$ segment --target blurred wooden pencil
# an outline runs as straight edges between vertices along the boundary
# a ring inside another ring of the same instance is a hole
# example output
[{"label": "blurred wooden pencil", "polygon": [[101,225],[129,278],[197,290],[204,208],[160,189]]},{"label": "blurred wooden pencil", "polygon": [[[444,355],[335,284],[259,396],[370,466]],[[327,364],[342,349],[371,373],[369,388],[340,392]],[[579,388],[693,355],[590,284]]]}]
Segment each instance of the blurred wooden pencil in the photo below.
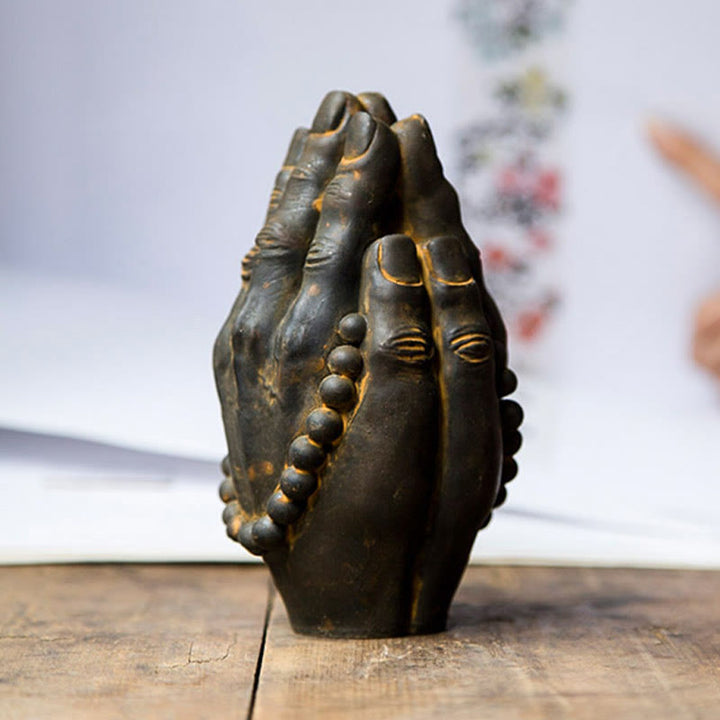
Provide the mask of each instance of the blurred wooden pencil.
[{"label": "blurred wooden pencil", "polygon": [[713,151],[686,132],[665,122],[653,119],[647,125],[648,135],[653,145],[666,160],[683,171],[718,202],[720,202],[720,159]]}]

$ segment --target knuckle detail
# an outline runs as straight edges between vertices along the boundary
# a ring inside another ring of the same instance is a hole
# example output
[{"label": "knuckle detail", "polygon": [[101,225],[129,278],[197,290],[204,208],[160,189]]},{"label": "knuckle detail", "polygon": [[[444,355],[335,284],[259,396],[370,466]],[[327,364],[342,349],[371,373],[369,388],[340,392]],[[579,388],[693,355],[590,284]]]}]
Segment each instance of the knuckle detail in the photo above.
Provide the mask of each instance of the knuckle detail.
[{"label": "knuckle detail", "polygon": [[294,182],[300,183],[311,182],[317,182],[317,173],[314,167],[310,165],[299,165],[294,168],[290,174],[290,179]]},{"label": "knuckle detail", "polygon": [[330,245],[326,243],[316,242],[311,245],[305,258],[305,267],[312,270],[322,268],[332,264],[336,257],[336,253]]},{"label": "knuckle detail", "polygon": [[259,249],[253,253],[252,249],[249,254],[253,254],[253,260],[259,252],[264,250],[287,249],[293,248],[294,244],[293,239],[284,224],[277,222],[269,222],[261,229],[256,238],[256,247]]},{"label": "knuckle detail", "polygon": [[316,354],[317,346],[313,338],[308,335],[307,328],[296,323],[288,323],[282,330],[278,338],[276,352],[282,358],[284,362],[290,365],[296,365],[304,363],[308,358]]},{"label": "knuckle detail", "polygon": [[283,192],[280,188],[274,188],[271,194],[268,207],[268,213],[272,213],[278,208]]},{"label": "knuckle detail", "polygon": [[492,340],[488,334],[477,329],[473,328],[463,328],[452,335],[448,341],[448,346],[458,357],[467,362],[477,364],[485,362],[492,356]]},{"label": "knuckle detail", "polygon": [[250,278],[258,254],[260,250],[257,245],[253,245],[253,246],[243,259],[241,265],[241,277],[243,281],[248,281]]},{"label": "knuckle detail", "polygon": [[356,184],[352,183],[352,178],[344,175],[338,175],[329,183],[325,189],[323,201],[324,205],[332,205],[345,206],[353,203],[356,193]]},{"label": "knuckle detail", "polygon": [[379,349],[383,354],[391,356],[405,364],[420,365],[429,361],[433,357],[434,347],[429,335],[424,329],[417,327],[404,327],[386,339],[379,345]]}]

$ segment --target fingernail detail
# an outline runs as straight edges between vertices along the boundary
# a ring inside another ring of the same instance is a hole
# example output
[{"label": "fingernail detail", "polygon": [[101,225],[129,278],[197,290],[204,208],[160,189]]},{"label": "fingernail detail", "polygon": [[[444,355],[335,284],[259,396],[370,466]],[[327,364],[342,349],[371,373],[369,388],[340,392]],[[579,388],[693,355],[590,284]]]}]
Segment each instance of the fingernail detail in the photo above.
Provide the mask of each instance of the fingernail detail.
[{"label": "fingernail detail", "polygon": [[390,126],[397,120],[394,112],[386,98],[381,93],[375,92],[365,92],[358,94],[358,98],[365,108],[374,116],[381,119]]},{"label": "fingernail detail", "polygon": [[[346,423],[341,415],[350,411],[357,401],[357,390],[354,382],[362,371],[362,356],[356,346],[363,341],[367,328],[365,318],[356,312],[342,318],[338,326],[338,334],[348,344],[335,347],[328,356],[326,363],[331,373],[320,382],[319,392],[323,405],[311,411],[306,419],[306,433],[295,438],[290,445],[288,452],[289,465],[282,472],[277,488],[266,504],[266,513],[259,518],[242,521],[241,509],[236,497],[231,495],[227,487],[228,477],[222,483],[220,493],[226,504],[223,514],[228,536],[242,544],[251,553],[259,556],[281,548],[285,545],[287,527],[298,521],[306,510],[309,498],[318,490],[318,473],[325,462],[333,444],[341,437]],[[230,470],[229,462],[223,462],[223,471]]]},{"label": "fingernail detail", "polygon": [[328,132],[337,129],[340,125],[345,114],[347,102],[347,97],[345,93],[341,91],[332,91],[325,96],[316,114],[311,127],[311,132],[316,133]]},{"label": "fingernail detail", "polygon": [[344,151],[344,155],[345,159],[352,159],[358,157],[368,150],[376,131],[377,125],[373,118],[369,114],[362,112],[357,112],[351,119],[348,125]]},{"label": "fingernail detail", "polygon": [[414,242],[408,236],[399,234],[385,237],[378,244],[378,264],[384,277],[394,283],[404,285],[420,285],[422,280]]},{"label": "fingernail detail", "polygon": [[464,284],[472,280],[469,262],[463,251],[459,241],[453,237],[440,237],[429,241],[425,246],[430,262],[431,272],[438,281],[447,284]]}]

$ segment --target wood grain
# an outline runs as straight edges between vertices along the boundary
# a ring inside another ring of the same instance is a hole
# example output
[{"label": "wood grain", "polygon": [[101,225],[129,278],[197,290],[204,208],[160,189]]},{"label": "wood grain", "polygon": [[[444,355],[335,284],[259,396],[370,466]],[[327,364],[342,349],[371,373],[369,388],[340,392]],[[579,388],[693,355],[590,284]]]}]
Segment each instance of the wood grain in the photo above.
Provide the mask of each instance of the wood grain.
[{"label": "wood grain", "polygon": [[264,568],[231,566],[115,566],[0,567],[0,715],[3,719],[30,718],[111,718],[245,718],[249,704],[262,635],[268,594],[268,576]]},{"label": "wood grain", "polygon": [[469,569],[457,597],[449,633],[409,639],[352,641],[315,639],[293,635],[280,602],[276,601],[268,632],[254,715],[257,720],[281,720],[285,718],[403,718],[580,719],[687,718],[716,720],[720,715],[720,572],[495,567]]},{"label": "wood grain", "polygon": [[[470,568],[461,587],[448,633],[417,638],[361,641],[319,640],[292,634],[280,602],[276,598],[267,634],[253,714],[253,719],[312,718],[425,718],[522,719],[715,719],[720,717],[720,572],[542,568]],[[254,678],[261,649],[267,599],[267,573],[263,568],[243,566],[117,566],[0,567],[0,718],[245,718],[252,703]]]}]

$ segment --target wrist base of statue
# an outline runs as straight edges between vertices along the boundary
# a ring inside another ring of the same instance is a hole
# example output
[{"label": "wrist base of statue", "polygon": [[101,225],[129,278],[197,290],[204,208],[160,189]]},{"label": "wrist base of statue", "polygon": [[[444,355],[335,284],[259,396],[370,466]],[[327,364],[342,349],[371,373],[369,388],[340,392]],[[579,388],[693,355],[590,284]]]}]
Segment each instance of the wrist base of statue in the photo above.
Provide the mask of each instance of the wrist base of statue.
[{"label": "wrist base of statue", "polygon": [[413,600],[410,588],[392,588],[387,585],[377,597],[365,587],[376,583],[374,578],[367,583],[360,582],[338,586],[334,582],[323,587],[303,586],[301,581],[291,586],[285,573],[275,570],[272,575],[285,607],[291,627],[297,633],[311,636],[333,638],[382,638],[432,634],[444,631],[447,626],[448,608],[439,608],[429,617],[413,618]]}]

